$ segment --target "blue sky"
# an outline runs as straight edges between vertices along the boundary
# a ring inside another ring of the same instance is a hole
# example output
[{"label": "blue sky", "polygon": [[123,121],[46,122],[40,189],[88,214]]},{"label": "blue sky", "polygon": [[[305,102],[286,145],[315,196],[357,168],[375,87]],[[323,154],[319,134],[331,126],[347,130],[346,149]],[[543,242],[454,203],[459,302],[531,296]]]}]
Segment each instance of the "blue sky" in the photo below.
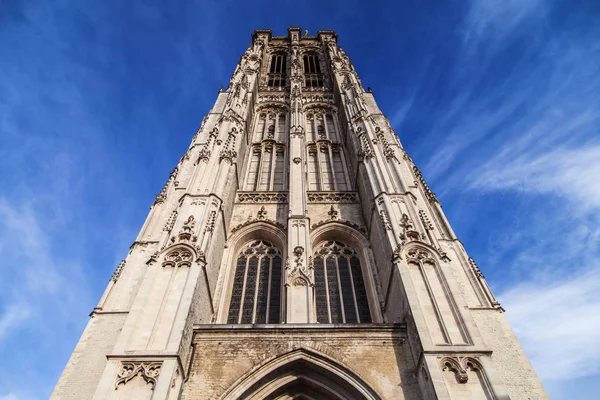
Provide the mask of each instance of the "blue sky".
[{"label": "blue sky", "polygon": [[219,87],[226,85],[255,28],[268,28],[283,36],[289,26],[300,26],[313,34],[320,29],[336,29],[365,86],[372,87],[379,105],[442,203],[453,227],[484,273],[551,396],[556,399],[596,398],[600,388],[600,267],[600,3],[596,1],[496,0],[369,2],[280,1],[276,2],[184,1],[163,1],[4,1],[0,7],[0,356],[0,400],[44,399],[49,395],[113,271],[127,252],[155,197],[214,101]]}]

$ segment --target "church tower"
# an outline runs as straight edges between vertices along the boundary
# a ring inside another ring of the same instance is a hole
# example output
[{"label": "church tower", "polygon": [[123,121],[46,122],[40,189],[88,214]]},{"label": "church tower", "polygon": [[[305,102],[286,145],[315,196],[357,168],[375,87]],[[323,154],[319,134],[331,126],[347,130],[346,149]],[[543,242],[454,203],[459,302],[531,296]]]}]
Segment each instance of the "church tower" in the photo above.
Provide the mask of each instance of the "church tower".
[{"label": "church tower", "polygon": [[548,398],[476,263],[467,254],[444,215],[439,202],[376,103],[371,90],[366,91],[333,31],[319,31],[317,36],[302,36],[301,28],[289,28],[287,36],[273,36],[270,30],[255,30],[251,45],[242,56],[227,88],[219,92],[216,102],[151,206],[148,216],[129,252],[114,273],[54,391],[52,399],[234,400],[239,399],[543,399]]}]

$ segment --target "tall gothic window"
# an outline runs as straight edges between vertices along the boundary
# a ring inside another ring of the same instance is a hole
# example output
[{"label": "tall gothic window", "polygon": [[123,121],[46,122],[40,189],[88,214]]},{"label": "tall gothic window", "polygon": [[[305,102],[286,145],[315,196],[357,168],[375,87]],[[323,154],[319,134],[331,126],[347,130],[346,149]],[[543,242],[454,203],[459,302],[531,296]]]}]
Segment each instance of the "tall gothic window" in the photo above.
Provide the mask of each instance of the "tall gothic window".
[{"label": "tall gothic window", "polygon": [[268,78],[268,86],[273,87],[285,87],[286,79],[286,53],[277,53],[271,56],[271,63]]},{"label": "tall gothic window", "polygon": [[269,242],[259,240],[251,242],[244,247],[239,254],[236,264],[233,287],[229,309],[228,324],[253,324],[280,323],[281,311],[281,285],[282,259],[280,251]]},{"label": "tall gothic window", "polygon": [[253,136],[253,144],[250,150],[247,168],[245,173],[244,190],[253,191],[280,191],[285,190],[286,184],[286,173],[285,150],[287,119],[287,110],[283,109],[270,109],[257,114]]},{"label": "tall gothic window", "polygon": [[284,146],[267,142],[261,144],[253,145],[250,155],[244,188],[249,191],[281,191],[285,189],[285,171],[286,167]]},{"label": "tall gothic window", "polygon": [[371,322],[367,296],[361,270],[360,260],[355,250],[338,241],[329,241],[319,245],[314,255],[314,265],[317,319],[318,323],[367,323]]},{"label": "tall gothic window", "polygon": [[319,60],[317,54],[306,54],[303,59],[304,63],[304,67],[305,85],[307,88],[322,87],[323,85],[323,76],[320,69]]},{"label": "tall gothic window", "polygon": [[348,173],[344,161],[343,152],[341,146],[327,142],[308,146],[308,160],[307,164],[308,170],[308,185],[309,191],[333,191],[331,190],[341,191],[350,190],[350,186],[348,182]]}]

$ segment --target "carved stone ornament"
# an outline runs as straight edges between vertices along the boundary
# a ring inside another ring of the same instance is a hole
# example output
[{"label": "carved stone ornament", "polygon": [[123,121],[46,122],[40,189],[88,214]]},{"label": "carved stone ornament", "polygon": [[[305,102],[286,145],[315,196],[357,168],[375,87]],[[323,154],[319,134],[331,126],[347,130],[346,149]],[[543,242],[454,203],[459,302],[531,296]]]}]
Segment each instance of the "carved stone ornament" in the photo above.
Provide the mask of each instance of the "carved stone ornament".
[{"label": "carved stone ornament", "polygon": [[335,209],[336,208],[332,205],[328,213],[329,217],[328,219],[331,220],[337,220],[339,217],[339,212]]},{"label": "carved stone ornament", "polygon": [[365,227],[346,220],[337,220],[333,221],[329,219],[324,221],[320,221],[316,223],[311,226],[311,229],[315,229],[319,227],[328,223],[335,222],[343,224],[355,229],[364,234],[368,233]]},{"label": "carved stone ornament", "polygon": [[225,149],[220,151],[219,156],[219,161],[227,160],[232,164],[235,160],[237,156],[237,152],[234,150],[229,149]]},{"label": "carved stone ornament", "polygon": [[400,239],[403,241],[413,241],[420,240],[420,236],[419,232],[415,229],[415,225],[408,215],[402,214],[400,225],[403,227],[403,231],[400,235]]},{"label": "carved stone ornament", "polygon": [[483,278],[483,275],[479,268],[472,257],[468,257],[470,258],[468,260],[471,267],[475,274],[478,278]]},{"label": "carved stone ornament", "polygon": [[121,367],[117,375],[115,385],[115,390],[118,390],[120,384],[124,385],[137,376],[142,377],[147,384],[151,385],[151,388],[154,389],[161,369],[162,362],[122,362]]},{"label": "carved stone ornament", "polygon": [[387,212],[385,210],[381,210],[380,213],[381,220],[385,230],[391,230],[392,228]]},{"label": "carved stone ornament", "polygon": [[427,215],[424,210],[419,210],[419,216],[426,230],[433,230],[433,226]]},{"label": "carved stone ornament", "polygon": [[257,213],[257,218],[258,220],[262,220],[266,219],[267,213],[267,212],[264,206],[261,206],[261,207]]},{"label": "carved stone ornament", "polygon": [[424,249],[416,247],[414,247],[409,250],[408,250],[406,254],[407,260],[411,260],[419,262],[420,261],[433,261],[434,259],[430,252]]},{"label": "carved stone ornament", "polygon": [[441,362],[442,371],[447,372],[445,371],[450,371],[455,372],[458,382],[462,383],[466,383],[468,380],[468,376],[467,372],[458,359],[458,358],[445,357]]},{"label": "carved stone ornament", "polygon": [[300,157],[295,157],[294,159],[293,157],[293,162],[296,164],[300,164],[302,160]]},{"label": "carved stone ornament", "polygon": [[[276,227],[280,229],[285,229],[285,226],[277,221],[266,218],[266,210],[264,210],[264,214],[262,219],[259,219],[257,215],[257,217],[253,219],[251,215],[247,218],[249,219],[243,223],[242,223],[231,229],[231,233],[234,233],[238,231],[246,226],[250,225],[256,222],[261,222],[269,224]],[[261,211],[259,209],[259,215]],[[261,209],[264,208],[263,206]]]},{"label": "carved stone ornament", "polygon": [[187,267],[191,266],[191,263],[193,259],[193,254],[189,250],[181,248],[177,248],[166,254],[164,258],[164,262],[162,264],[163,267],[177,267],[175,268],[183,267]]},{"label": "carved stone ornament", "polygon": [[288,282],[293,286],[310,286],[312,283],[306,266],[304,266],[302,260],[303,260],[304,248],[301,246],[296,246],[293,251],[295,257],[294,261],[294,266],[290,268],[289,261],[289,257],[286,261],[286,269],[288,272]]},{"label": "carved stone ornament", "polygon": [[413,166],[413,170],[417,179],[417,183],[420,183],[422,187],[426,197],[429,201],[433,201],[438,202],[438,200],[436,196],[431,190],[425,181],[420,170],[415,166]]},{"label": "carved stone ornament", "polygon": [[334,192],[330,191],[328,192],[308,192],[307,195],[309,203],[358,203],[358,197],[356,192]]},{"label": "carved stone ornament", "polygon": [[187,221],[183,225],[179,233],[175,236],[171,238],[172,243],[179,242],[196,242],[197,238],[193,233],[193,230],[195,226],[195,221],[194,216],[189,216]]},{"label": "carved stone ornament", "polygon": [[112,281],[116,283],[120,276],[125,266],[126,262],[125,260],[122,260],[114,272],[111,278]]},{"label": "carved stone ornament", "polygon": [[237,193],[237,203],[288,203],[288,197],[287,193],[283,192],[253,192],[251,193],[247,192]]},{"label": "carved stone ornament", "polygon": [[[476,358],[470,357],[452,357],[448,356],[444,357],[440,360],[440,366],[443,372],[451,371],[455,373],[458,382],[463,384],[468,382],[468,371],[479,371],[484,374],[483,368],[480,363]],[[485,384],[485,381],[481,383]]]},{"label": "carved stone ornament", "polygon": [[214,210],[213,209],[210,213],[205,229],[205,232],[212,232],[214,229],[216,221],[216,215],[218,213]]},{"label": "carved stone ornament", "polygon": [[290,129],[290,134],[292,138],[303,138],[304,136],[304,129],[300,126],[292,126]]},{"label": "carved stone ornament", "polygon": [[163,230],[166,231],[170,232],[173,228],[176,220],[177,218],[178,212],[175,210],[173,210],[167,221],[164,226]]}]

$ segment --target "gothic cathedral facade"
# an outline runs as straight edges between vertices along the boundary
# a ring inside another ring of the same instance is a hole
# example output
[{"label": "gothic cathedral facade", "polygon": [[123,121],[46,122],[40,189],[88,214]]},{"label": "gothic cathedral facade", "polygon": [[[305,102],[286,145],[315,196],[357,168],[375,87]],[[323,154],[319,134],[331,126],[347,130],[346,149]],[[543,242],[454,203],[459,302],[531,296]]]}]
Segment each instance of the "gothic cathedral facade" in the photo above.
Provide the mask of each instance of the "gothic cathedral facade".
[{"label": "gothic cathedral facade", "polygon": [[137,238],[112,277],[54,391],[52,399],[240,400],[244,399],[543,399],[548,397],[478,267],[457,239],[437,200],[376,103],[371,90],[365,91],[348,57],[338,45],[335,31],[319,31],[317,36],[303,36],[300,28],[289,28],[287,36],[272,36],[271,30],[256,30],[226,90],[222,91],[156,199]]}]

